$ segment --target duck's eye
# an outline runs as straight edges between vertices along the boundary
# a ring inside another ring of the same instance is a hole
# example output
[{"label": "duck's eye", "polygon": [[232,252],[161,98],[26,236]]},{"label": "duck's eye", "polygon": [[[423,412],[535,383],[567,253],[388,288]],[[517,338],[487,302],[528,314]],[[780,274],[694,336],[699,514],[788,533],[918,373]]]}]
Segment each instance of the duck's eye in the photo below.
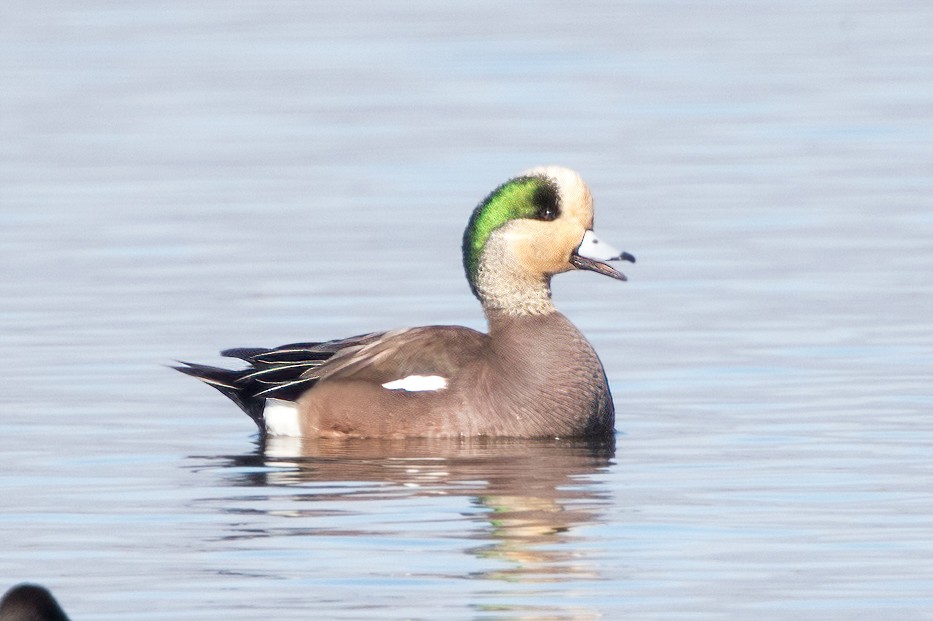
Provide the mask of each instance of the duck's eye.
[{"label": "duck's eye", "polygon": [[549,183],[544,183],[537,188],[534,193],[532,199],[535,206],[535,218],[546,221],[550,221],[554,220],[560,216],[560,205],[559,194],[556,187]]}]

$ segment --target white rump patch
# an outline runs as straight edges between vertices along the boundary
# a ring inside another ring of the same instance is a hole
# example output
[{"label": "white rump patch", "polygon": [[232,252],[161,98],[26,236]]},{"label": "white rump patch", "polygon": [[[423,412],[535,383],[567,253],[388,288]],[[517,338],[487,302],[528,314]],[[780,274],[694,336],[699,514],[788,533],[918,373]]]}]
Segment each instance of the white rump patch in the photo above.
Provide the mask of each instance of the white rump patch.
[{"label": "white rump patch", "polygon": [[430,391],[439,391],[447,388],[448,382],[446,378],[434,375],[429,376],[419,375],[412,375],[382,384],[382,387],[391,390],[403,390],[411,392]]},{"label": "white rump patch", "polygon": [[266,430],[272,436],[291,436],[298,437],[302,436],[299,419],[299,411],[296,403],[289,401],[273,398],[266,398],[263,414]]}]

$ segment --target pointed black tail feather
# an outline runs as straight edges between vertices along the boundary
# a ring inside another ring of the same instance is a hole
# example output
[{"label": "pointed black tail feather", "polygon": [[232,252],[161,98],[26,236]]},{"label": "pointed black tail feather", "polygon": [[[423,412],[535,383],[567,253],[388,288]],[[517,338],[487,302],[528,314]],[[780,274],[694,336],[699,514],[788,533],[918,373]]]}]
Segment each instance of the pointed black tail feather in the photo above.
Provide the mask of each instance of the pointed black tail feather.
[{"label": "pointed black tail feather", "polygon": [[255,356],[271,351],[270,348],[254,347],[241,347],[239,348],[232,348],[220,352],[221,356],[241,359],[242,360],[248,362]]},{"label": "pointed black tail feather", "polygon": [[263,414],[267,397],[295,402],[323,376],[321,370],[336,353],[352,347],[357,347],[380,338],[381,334],[373,333],[335,341],[293,343],[275,348],[243,347],[224,350],[221,354],[226,357],[238,358],[247,363],[248,367],[239,371],[194,363],[182,362],[173,368],[183,373],[196,378],[212,386],[239,406],[257,425],[263,432],[265,426]]},{"label": "pointed black tail feather", "polygon": [[250,384],[243,385],[238,381],[244,376],[252,372],[252,369],[238,370],[233,370],[180,361],[182,366],[171,367],[183,373],[196,378],[213,387],[237,404],[257,425],[260,431],[264,431],[263,413],[265,402],[264,397],[256,397],[252,392]]},{"label": "pointed black tail feather", "polygon": [[313,343],[295,343],[274,348],[244,347],[228,349],[221,352],[221,356],[237,358],[254,365],[273,365],[281,363],[325,361],[334,355],[336,349],[327,347],[330,343]]}]

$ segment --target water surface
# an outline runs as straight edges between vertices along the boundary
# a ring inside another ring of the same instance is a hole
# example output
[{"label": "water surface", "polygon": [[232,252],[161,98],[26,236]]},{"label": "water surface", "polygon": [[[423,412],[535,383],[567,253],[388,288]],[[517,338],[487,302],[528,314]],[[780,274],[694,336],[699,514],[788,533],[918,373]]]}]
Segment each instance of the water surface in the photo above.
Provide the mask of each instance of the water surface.
[{"label": "water surface", "polygon": [[[921,2],[661,3],[538,3],[534,10],[490,1],[455,7],[426,3],[114,3],[89,1],[0,7],[0,443],[0,584],[34,580],[50,586],[74,619],[749,619],[933,619],[933,203],[933,9]],[[178,358],[211,362],[221,348],[332,338],[409,325],[453,323],[483,328],[482,316],[461,275],[459,240],[472,206],[510,175],[544,162],[580,169],[595,193],[599,236],[639,257],[624,284],[590,274],[564,274],[553,283],[557,304],[587,334],[602,358],[615,394],[619,431],[614,447],[563,442],[258,442],[252,423],[217,393],[163,366]]]}]

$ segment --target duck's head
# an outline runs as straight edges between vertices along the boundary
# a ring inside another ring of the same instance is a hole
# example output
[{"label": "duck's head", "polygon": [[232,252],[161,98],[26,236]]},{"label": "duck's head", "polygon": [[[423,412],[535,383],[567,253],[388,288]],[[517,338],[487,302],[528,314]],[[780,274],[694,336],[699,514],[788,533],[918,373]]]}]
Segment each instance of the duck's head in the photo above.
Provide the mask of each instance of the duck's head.
[{"label": "duck's head", "polygon": [[463,246],[464,265],[471,289],[485,306],[515,314],[533,314],[553,311],[550,299],[550,279],[554,274],[577,269],[593,271],[620,280],[626,280],[626,276],[605,262],[617,260],[636,261],[631,254],[616,250],[596,237],[593,231],[593,201],[589,189],[576,172],[564,167],[550,166],[531,169],[497,187],[474,210],[464,235]]}]

